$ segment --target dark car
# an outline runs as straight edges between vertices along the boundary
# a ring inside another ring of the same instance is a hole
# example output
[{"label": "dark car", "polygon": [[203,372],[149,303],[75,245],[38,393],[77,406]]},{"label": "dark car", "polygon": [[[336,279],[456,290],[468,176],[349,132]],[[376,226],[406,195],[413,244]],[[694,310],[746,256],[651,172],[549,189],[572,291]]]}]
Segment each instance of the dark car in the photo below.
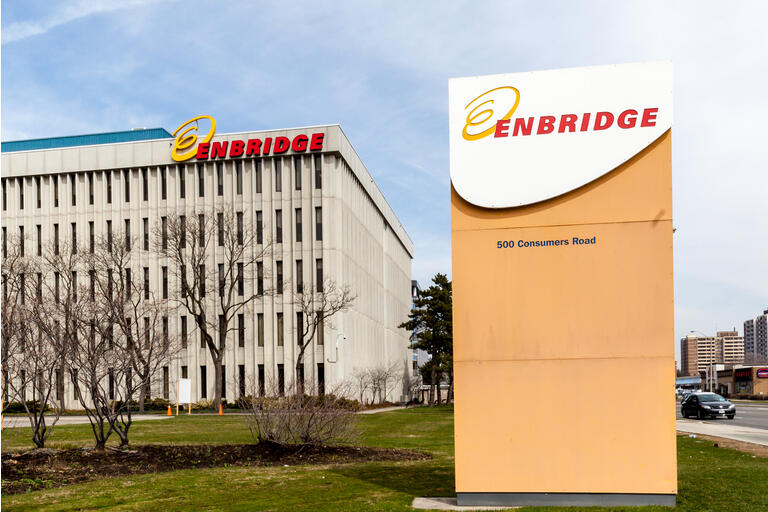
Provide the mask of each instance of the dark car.
[{"label": "dark car", "polygon": [[681,415],[685,418],[692,416],[702,419],[709,418],[724,418],[733,419],[736,412],[735,405],[716,393],[704,392],[692,393],[684,398],[681,405]]}]

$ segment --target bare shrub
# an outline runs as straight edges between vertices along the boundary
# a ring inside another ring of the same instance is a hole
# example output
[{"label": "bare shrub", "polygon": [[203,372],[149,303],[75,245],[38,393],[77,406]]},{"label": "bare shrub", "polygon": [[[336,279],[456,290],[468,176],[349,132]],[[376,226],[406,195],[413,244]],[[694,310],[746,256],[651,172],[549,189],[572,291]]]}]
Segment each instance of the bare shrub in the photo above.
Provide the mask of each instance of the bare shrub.
[{"label": "bare shrub", "polygon": [[293,385],[287,387],[284,396],[280,396],[277,385],[270,382],[267,395],[243,398],[239,401],[245,413],[246,422],[256,443],[268,443],[282,445],[295,445],[314,446],[353,443],[359,435],[356,412],[359,407],[355,402],[340,397],[345,395],[344,389],[336,388],[330,393],[318,396],[311,396],[297,391],[297,386]]}]

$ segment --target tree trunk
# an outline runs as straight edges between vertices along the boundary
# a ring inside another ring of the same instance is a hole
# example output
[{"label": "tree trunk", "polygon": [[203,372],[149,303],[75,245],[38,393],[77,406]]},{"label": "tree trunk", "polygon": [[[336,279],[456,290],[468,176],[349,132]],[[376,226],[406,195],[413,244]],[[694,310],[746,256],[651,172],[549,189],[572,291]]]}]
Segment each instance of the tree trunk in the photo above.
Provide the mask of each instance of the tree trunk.
[{"label": "tree trunk", "polygon": [[295,375],[297,394],[299,396],[304,396],[304,377],[303,372],[300,373],[300,369],[303,363],[304,348],[302,348],[297,358],[295,369]]},{"label": "tree trunk", "polygon": [[222,360],[223,352],[220,352],[221,355],[216,359],[214,359],[215,376],[214,381],[215,388],[214,391],[214,409],[217,411],[222,402]]},{"label": "tree trunk", "polygon": [[446,399],[446,403],[452,403],[454,398],[453,393],[453,385],[454,379],[453,372],[453,368],[452,364],[450,364],[448,370],[448,375],[449,383],[448,394]]},{"label": "tree trunk", "polygon": [[440,405],[442,402],[442,395],[441,386],[442,376],[442,372],[437,373],[437,379],[436,384],[437,388],[437,405]]},{"label": "tree trunk", "polygon": [[145,409],[146,390],[146,386],[140,386],[139,395],[138,411],[139,413],[143,413]]},{"label": "tree trunk", "polygon": [[436,397],[439,396],[436,392],[435,388],[437,375],[436,368],[432,365],[430,377],[430,396],[429,401],[430,405],[434,405]]}]

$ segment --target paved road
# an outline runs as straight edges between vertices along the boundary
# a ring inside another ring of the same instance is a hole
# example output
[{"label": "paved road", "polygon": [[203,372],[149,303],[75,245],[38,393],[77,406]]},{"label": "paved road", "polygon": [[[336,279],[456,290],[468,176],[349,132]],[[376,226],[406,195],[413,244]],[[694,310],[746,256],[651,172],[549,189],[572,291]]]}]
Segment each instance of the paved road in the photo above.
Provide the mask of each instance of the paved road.
[{"label": "paved road", "polygon": [[[706,420],[706,422],[723,423],[727,423],[736,426],[748,427],[768,430],[768,405],[761,405],[744,404],[735,402],[736,408],[736,415],[734,420],[720,419],[712,419]],[[677,418],[681,420],[680,407],[679,402],[677,405]]]},{"label": "paved road", "polygon": [[[27,416],[7,415],[3,415],[3,428],[24,427],[29,427],[29,420]],[[55,426],[78,424],[86,424],[90,422],[86,416],[61,416]],[[133,421],[154,420],[158,420],[168,418],[167,416],[159,414],[134,414],[132,417]],[[46,416],[46,420],[49,425],[52,420]]]}]

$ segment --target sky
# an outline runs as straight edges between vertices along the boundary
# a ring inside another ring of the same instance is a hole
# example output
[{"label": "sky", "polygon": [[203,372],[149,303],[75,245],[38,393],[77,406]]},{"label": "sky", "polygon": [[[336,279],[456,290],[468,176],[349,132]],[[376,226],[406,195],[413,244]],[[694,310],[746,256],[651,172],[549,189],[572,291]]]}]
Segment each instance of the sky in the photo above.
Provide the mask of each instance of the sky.
[{"label": "sky", "polygon": [[709,334],[734,327],[743,332],[743,321],[768,309],[768,144],[766,140],[768,61],[767,2],[651,1],[567,1],[495,2],[428,0],[417,2],[378,2],[306,1],[298,2],[131,0],[19,0],[2,2],[0,126],[2,141],[149,127],[172,129],[197,114],[215,116],[219,133],[336,123],[340,124],[415,243],[413,278],[425,285],[436,272],[451,274],[447,83],[452,77],[655,60],[673,60],[675,78],[674,95],[673,162],[676,351],[681,337],[693,330]]}]

